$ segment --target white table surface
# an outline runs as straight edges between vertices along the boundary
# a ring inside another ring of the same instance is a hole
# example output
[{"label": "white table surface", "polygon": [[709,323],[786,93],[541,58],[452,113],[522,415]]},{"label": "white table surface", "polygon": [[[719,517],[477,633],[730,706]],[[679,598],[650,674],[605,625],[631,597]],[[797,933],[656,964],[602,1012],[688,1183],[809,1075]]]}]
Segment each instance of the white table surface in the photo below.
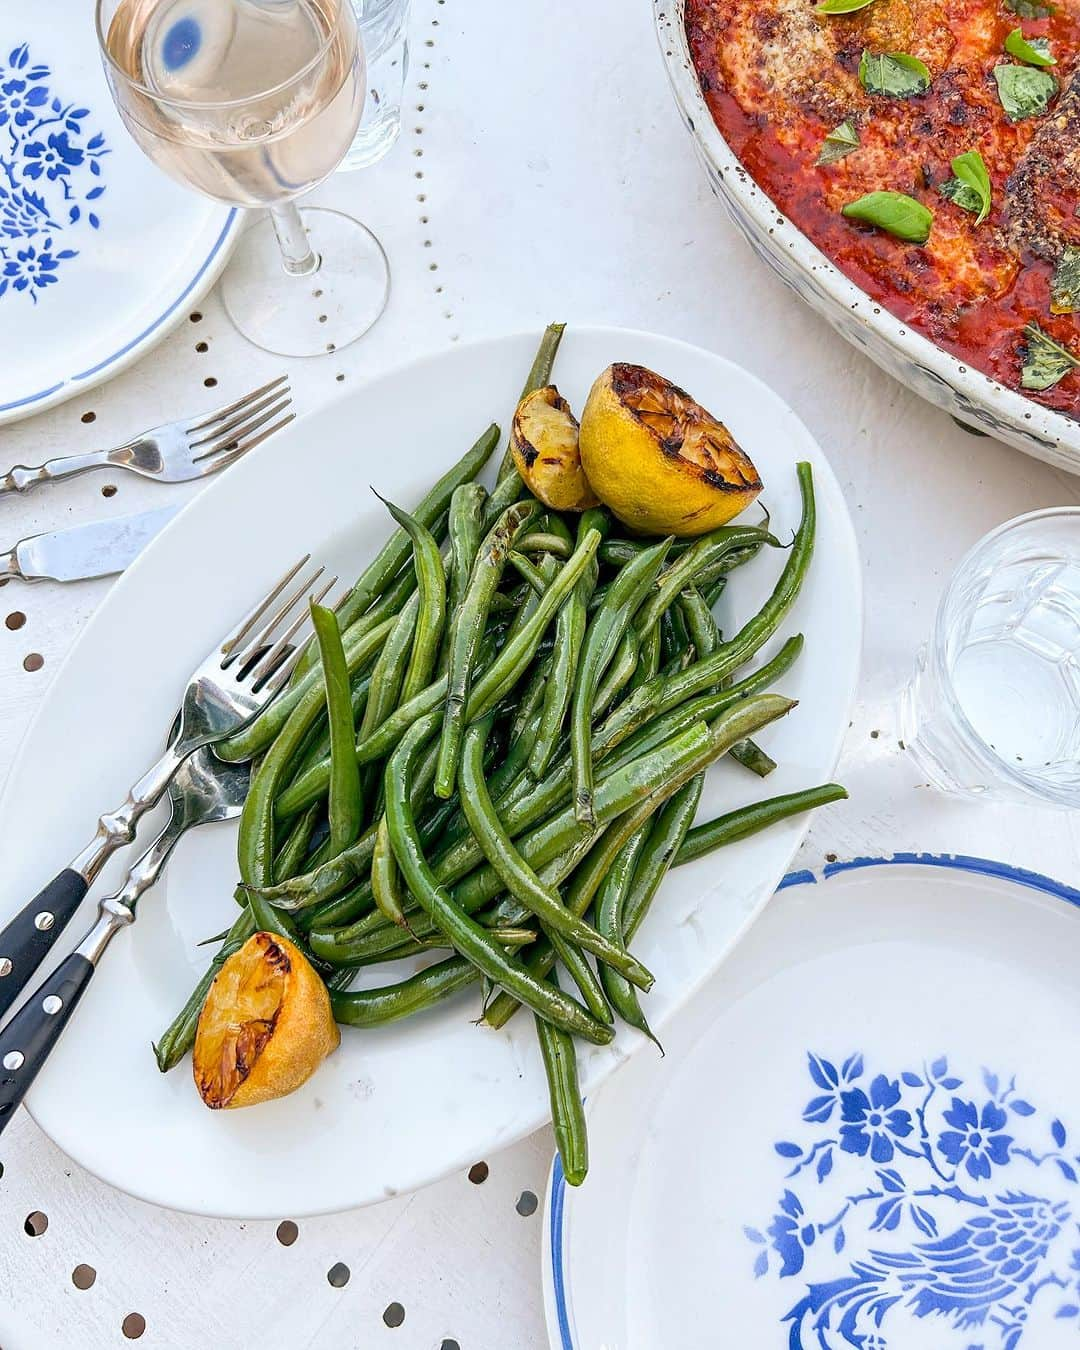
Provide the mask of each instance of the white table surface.
[{"label": "white table surface", "polygon": [[[863,678],[839,773],[853,799],[817,816],[798,863],[911,849],[992,856],[1076,882],[1080,835],[1067,817],[1038,808],[1000,808],[946,800],[928,790],[898,744],[896,704],[946,578],[966,548],[999,521],[1032,508],[1080,502],[1080,482],[987,439],[974,438],[893,382],[833,334],[754,258],[709,194],[667,90],[646,4],[608,0],[558,6],[483,0],[415,0],[404,131],[395,151],[374,170],[338,177],[315,195],[362,217],[384,240],[394,273],[389,312],[363,341],[329,358],[287,363],[302,412],[415,354],[556,319],[626,325],[678,336],[732,357],[772,384],[801,416],[832,458],[848,498],[862,551],[867,611]],[[153,1347],[294,1350],[317,1344],[325,1350],[528,1350],[546,1345],[539,1284],[540,1212],[522,1213],[542,1191],[552,1148],[548,1131],[486,1161],[490,1173],[480,1185],[462,1176],[374,1209],[301,1223],[293,1246],[278,1243],[274,1224],[209,1221],[162,1212],[111,1190],[73,1165],[20,1113],[0,1143],[0,1345],[5,1350],[122,1347],[128,1313],[146,1319],[140,1343]],[[237,337],[212,295],[153,354],[107,386],[0,433],[4,466],[118,441],[158,420],[220,403],[284,368]],[[25,727],[69,648],[110,583],[23,586],[15,581],[0,597],[0,772],[7,772]],[[35,531],[182,499],[192,491],[101,474],[0,505],[4,544]],[[97,1272],[92,1288],[77,1289],[71,1272],[82,1264]],[[46,1232],[33,1238],[24,1226],[32,1212],[48,1216]],[[401,1325],[387,1326],[383,1313],[395,1302],[405,1310]],[[337,1262],[350,1270],[343,1288],[326,1278]],[[45,659],[35,672],[23,668],[31,652]]]}]

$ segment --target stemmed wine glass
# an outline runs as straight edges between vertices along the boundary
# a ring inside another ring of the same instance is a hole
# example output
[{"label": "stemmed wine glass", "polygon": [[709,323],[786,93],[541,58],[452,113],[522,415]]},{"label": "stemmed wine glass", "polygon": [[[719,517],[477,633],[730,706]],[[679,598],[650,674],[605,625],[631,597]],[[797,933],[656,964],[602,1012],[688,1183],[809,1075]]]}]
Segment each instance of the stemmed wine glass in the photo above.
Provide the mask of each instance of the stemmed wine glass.
[{"label": "stemmed wine glass", "polygon": [[350,0],[97,0],[97,33],[110,86],[125,125],[144,152],[171,176],[212,198],[238,207],[268,207],[268,216],[246,230],[224,276],[221,293],[226,310],[239,331],[263,349],[286,355],[309,356],[338,350],[366,332],[386,307],[390,272],[380,243],[362,223],[338,211],[297,207],[295,199],[330,175],[347,152],[359,122],[365,95],[365,61]]}]

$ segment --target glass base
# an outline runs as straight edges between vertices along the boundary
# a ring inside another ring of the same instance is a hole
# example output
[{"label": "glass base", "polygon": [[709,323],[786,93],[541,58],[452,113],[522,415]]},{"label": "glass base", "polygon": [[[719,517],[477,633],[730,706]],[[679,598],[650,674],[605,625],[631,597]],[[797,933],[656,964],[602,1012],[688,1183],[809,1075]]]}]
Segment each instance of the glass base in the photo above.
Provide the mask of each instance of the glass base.
[{"label": "glass base", "polygon": [[358,339],[372,327],[386,307],[390,286],[389,263],[378,239],[360,222],[335,210],[308,207],[299,213],[320,265],[308,275],[293,275],[286,271],[270,217],[255,222],[243,235],[225,271],[220,292],[226,312],[239,332],[258,347],[280,355],[305,357],[332,354]]}]

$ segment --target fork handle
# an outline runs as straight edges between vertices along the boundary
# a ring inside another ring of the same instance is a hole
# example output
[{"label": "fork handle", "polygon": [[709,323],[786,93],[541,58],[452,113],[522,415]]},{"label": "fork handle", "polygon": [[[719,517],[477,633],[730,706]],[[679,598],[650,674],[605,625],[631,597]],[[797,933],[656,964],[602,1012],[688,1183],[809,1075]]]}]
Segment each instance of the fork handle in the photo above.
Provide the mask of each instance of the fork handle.
[{"label": "fork handle", "polygon": [[68,867],[61,872],[9,921],[0,932],[0,1018],[12,1006],[79,907],[88,890],[88,882],[80,872]]},{"label": "fork handle", "polygon": [[59,481],[98,468],[110,466],[109,451],[99,450],[52,459],[37,467],[15,465],[0,478],[0,495],[11,493],[22,493],[41,483]]},{"label": "fork handle", "polygon": [[0,1033],[0,1134],[4,1130],[54,1048],[86,989],[95,970],[94,964],[79,952],[73,952],[40,986]]}]

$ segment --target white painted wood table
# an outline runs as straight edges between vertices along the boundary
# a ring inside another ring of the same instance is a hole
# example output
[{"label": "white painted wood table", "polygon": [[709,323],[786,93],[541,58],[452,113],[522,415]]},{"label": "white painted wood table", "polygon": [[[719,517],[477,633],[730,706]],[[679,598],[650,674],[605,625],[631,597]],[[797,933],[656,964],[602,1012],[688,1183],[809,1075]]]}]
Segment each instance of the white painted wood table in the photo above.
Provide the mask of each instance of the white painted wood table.
[{"label": "white painted wood table", "polygon": [[[347,207],[374,227],[389,251],[395,285],[388,313],[366,339],[333,357],[288,365],[303,412],[411,356],[508,330],[539,329],[550,319],[635,326],[681,337],[736,359],[770,383],[793,405],[832,458],[848,498],[862,550],[867,609],[864,673],[840,772],[853,800],[817,816],[799,862],[912,849],[990,855],[1076,882],[1077,827],[1052,811],[948,802],[924,787],[898,743],[896,703],[949,572],[970,543],[999,521],[1030,508],[1080,502],[1080,481],[963,431],[887,378],[833,334],[751,255],[710,196],[668,95],[646,4],[526,5],[487,0],[415,0],[405,123],[400,145],[377,169],[336,178],[316,196]],[[317,1344],[325,1350],[532,1350],[546,1344],[539,1285],[540,1216],[536,1209],[553,1147],[547,1131],[425,1191],[366,1211],[299,1223],[295,1241],[290,1227],[209,1221],[162,1212],[113,1191],[72,1165],[22,1113],[0,1143],[0,1344],[4,1350],[96,1350],[129,1342],[181,1350],[297,1350]],[[154,421],[218,403],[282,369],[236,336],[212,295],[154,353],[106,387],[0,433],[4,465],[116,442]],[[108,582],[8,587],[0,595],[0,771],[6,772],[30,717]],[[190,491],[98,475],[0,505],[4,545],[35,531],[183,499]]]}]

